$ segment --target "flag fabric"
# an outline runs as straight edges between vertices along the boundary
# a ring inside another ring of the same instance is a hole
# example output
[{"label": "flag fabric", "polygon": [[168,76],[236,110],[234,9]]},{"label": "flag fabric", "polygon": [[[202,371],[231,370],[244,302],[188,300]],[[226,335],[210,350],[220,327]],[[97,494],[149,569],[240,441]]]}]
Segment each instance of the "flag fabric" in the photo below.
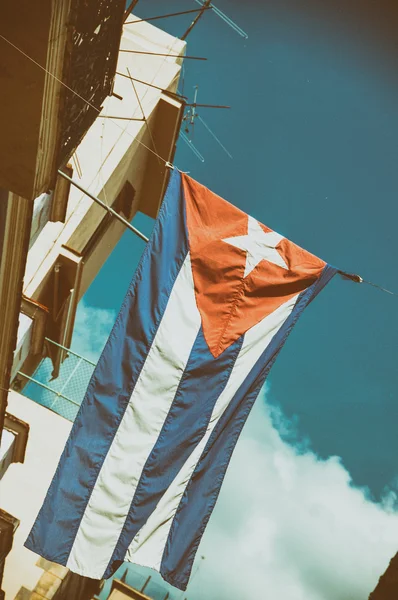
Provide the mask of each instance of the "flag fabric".
[{"label": "flag fabric", "polygon": [[174,170],[155,226],[94,373],[40,513],[25,545],[48,560],[67,566],[74,572],[94,579],[109,578],[124,560],[158,570],[166,581],[182,590],[186,589],[196,551],[214,507],[236,442],[253,404],[276,357],[301,313],[337,271],[332,267],[244,213],[186,175]]}]

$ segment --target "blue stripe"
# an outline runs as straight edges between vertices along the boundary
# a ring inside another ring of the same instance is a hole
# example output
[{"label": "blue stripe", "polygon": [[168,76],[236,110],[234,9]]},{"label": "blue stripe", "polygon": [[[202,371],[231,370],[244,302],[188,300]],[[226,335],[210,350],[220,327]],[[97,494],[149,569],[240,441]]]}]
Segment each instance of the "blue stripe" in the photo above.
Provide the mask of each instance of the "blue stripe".
[{"label": "blue stripe", "polygon": [[242,339],[238,340],[217,358],[213,357],[205,340],[201,329],[193,347],[170,410],[154,447],[145,465],[130,508],[129,514],[104,577],[110,577],[120,565],[133,538],[145,523],[161,498],[197,445],[205,434],[215,403],[227,384],[232,369],[242,344]]},{"label": "blue stripe", "polygon": [[102,465],[121,421],[164,312],[173,286],[188,251],[188,243],[180,173],[175,170],[172,174],[160,214],[125,298],[114,326],[97,365],[40,513],[25,544],[27,548],[54,562],[65,565],[67,561],[92,490]]},{"label": "blue stripe", "polygon": [[186,590],[192,566],[198,546],[217,499],[232,453],[244,424],[269,371],[290,332],[305,308],[336,273],[336,269],[326,266],[319,279],[309,288],[300,295],[291,314],[275,336],[236,393],[211,435],[195,470],[186,488],[173,521],[163,555],[160,572],[164,579],[175,587]]}]

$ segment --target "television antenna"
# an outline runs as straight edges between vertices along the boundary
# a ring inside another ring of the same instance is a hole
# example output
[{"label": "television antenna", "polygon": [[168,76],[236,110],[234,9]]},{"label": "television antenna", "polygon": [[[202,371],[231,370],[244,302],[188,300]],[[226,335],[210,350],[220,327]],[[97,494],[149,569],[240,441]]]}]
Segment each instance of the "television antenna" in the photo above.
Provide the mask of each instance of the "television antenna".
[{"label": "television antenna", "polygon": [[211,8],[213,12],[227,24],[231,28],[242,37],[245,39],[248,39],[248,34],[223,12],[215,6],[212,2],[208,2],[205,0],[195,0],[196,3],[200,5],[204,9]]},{"label": "television antenna", "polygon": [[186,110],[182,120],[182,129],[180,132],[180,136],[189,147],[198,159],[204,162],[204,158],[200,151],[196,147],[193,142],[195,127],[197,120],[200,122],[211,136],[227,155],[232,159],[232,155],[206,122],[198,111],[198,109],[208,108],[209,109],[228,109],[232,107],[225,105],[201,104],[197,103],[199,85],[194,85],[194,98],[192,103],[185,103]]}]

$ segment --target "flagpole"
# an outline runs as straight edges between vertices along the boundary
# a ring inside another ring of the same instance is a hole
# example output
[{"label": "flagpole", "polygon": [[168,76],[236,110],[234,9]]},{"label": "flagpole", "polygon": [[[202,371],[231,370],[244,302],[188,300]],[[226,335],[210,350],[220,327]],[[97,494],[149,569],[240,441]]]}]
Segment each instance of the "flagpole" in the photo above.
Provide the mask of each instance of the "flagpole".
[{"label": "flagpole", "polygon": [[112,208],[105,203],[97,197],[92,194],[73,179],[60,170],[58,170],[58,174],[69,182],[89,197],[112,215],[145,242],[149,242],[149,238],[136,228]]}]

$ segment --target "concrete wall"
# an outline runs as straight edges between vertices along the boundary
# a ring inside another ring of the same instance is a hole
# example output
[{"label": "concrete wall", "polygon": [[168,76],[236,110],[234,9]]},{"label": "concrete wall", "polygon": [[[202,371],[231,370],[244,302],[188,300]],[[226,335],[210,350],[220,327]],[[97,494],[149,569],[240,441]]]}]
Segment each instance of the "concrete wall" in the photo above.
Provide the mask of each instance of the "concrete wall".
[{"label": "concrete wall", "polygon": [[0,507],[20,519],[21,523],[15,535],[13,548],[6,561],[3,585],[6,595],[6,600],[13,600],[21,587],[33,590],[44,571],[36,565],[39,557],[22,546],[41,506],[72,425],[70,422],[16,392],[10,392],[9,397],[9,404],[8,409],[11,413],[29,423],[30,431],[25,460],[25,464],[12,464],[0,482]]}]

